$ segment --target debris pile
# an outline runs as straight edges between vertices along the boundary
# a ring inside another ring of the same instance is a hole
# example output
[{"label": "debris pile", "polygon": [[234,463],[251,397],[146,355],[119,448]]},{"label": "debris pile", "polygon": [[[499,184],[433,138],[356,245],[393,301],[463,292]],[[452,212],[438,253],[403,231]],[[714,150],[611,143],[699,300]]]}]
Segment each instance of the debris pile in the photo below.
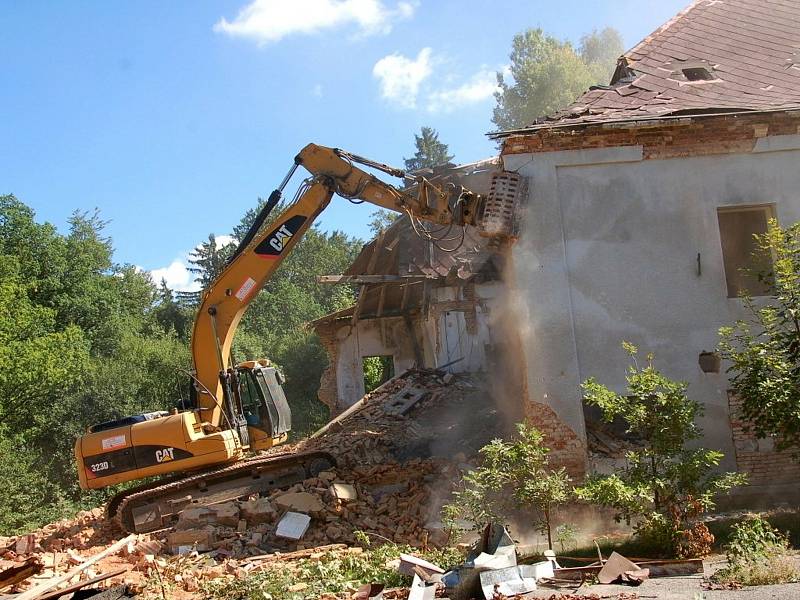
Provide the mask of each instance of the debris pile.
[{"label": "debris pile", "polygon": [[[378,542],[384,540],[414,546],[437,546],[446,542],[445,534],[428,523],[437,518],[441,502],[446,498],[461,466],[492,438],[505,433],[486,424],[503,421],[492,417],[494,409],[479,381],[469,377],[456,377],[436,371],[414,370],[388,381],[310,439],[272,449],[271,455],[322,450],[334,456],[338,466],[286,489],[276,490],[269,495],[184,510],[173,529],[127,538],[122,547],[82,569],[75,579],[90,581],[101,575],[109,576],[104,585],[125,584],[135,591],[149,578],[172,578],[171,583],[188,592],[197,591],[200,579],[241,576],[265,560],[322,547],[345,549],[356,542],[356,531],[362,531]],[[9,581],[1,592],[26,590],[57,578],[109,549],[122,535],[99,509],[80,513],[75,519],[56,522],[29,534],[6,540],[0,547],[0,572],[24,568],[27,579]],[[475,418],[484,411],[486,418]]]}]

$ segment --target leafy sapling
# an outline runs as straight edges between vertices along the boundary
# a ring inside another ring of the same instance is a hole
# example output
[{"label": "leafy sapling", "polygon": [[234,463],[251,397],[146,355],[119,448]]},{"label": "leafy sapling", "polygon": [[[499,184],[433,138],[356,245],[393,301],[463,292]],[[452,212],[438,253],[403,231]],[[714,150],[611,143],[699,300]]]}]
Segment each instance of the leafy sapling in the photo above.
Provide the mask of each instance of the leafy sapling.
[{"label": "leafy sapling", "polygon": [[635,531],[642,540],[681,556],[700,555],[709,552],[713,537],[698,517],[713,507],[715,495],[745,482],[742,474],[715,472],[723,456],[721,452],[697,447],[689,448],[687,444],[703,435],[696,421],[702,414],[701,404],[687,397],[687,384],[669,379],[654,367],[652,354],[648,354],[644,366],[639,365],[637,347],[624,341],[623,347],[633,360],[626,373],[627,393],[619,394],[591,378],[583,384],[586,403],[600,408],[606,422],[621,419],[625,423],[627,432],[642,442],[639,448],[626,454],[626,467],[611,475],[593,476],[574,491],[578,497],[591,502],[616,509],[618,520],[638,520]]}]

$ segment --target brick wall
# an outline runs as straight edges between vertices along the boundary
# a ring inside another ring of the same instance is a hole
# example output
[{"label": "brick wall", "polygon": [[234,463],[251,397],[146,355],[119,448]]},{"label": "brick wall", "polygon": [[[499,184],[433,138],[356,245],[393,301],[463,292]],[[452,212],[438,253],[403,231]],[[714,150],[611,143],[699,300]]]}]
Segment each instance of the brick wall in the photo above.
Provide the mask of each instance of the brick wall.
[{"label": "brick wall", "polygon": [[667,158],[732,153],[746,153],[752,151],[758,137],[800,133],[800,111],[691,117],[662,121],[641,122],[637,124],[599,124],[571,129],[543,129],[532,133],[510,136],[503,141],[502,155],[642,145],[645,159]]},{"label": "brick wall", "polygon": [[341,410],[338,401],[337,376],[337,365],[339,349],[339,341],[335,338],[334,329],[331,325],[326,324],[316,326],[316,331],[320,339],[320,341],[328,356],[328,364],[321,376],[320,381],[320,387],[318,393],[319,400],[329,408],[331,417],[337,415]]},{"label": "brick wall", "polygon": [[759,439],[753,434],[746,431],[744,421],[739,417],[740,399],[729,389],[728,396],[731,426],[738,470],[748,474],[750,485],[760,485],[790,483],[796,483],[800,478],[800,460],[793,457],[791,451],[775,452],[772,439]]},{"label": "brick wall", "polygon": [[587,449],[572,429],[562,422],[553,410],[548,405],[530,401],[527,406],[526,421],[542,432],[545,438],[545,444],[550,450],[550,465],[555,468],[564,467],[569,475],[576,481],[582,481],[586,475],[587,459]]}]

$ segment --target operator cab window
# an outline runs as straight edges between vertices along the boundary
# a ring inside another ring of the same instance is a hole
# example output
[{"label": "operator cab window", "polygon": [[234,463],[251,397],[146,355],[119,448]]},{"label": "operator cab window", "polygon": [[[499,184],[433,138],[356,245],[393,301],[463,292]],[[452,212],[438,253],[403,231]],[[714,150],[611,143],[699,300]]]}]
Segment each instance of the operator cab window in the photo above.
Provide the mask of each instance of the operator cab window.
[{"label": "operator cab window", "polygon": [[755,206],[718,208],[718,216],[724,268],[729,298],[735,298],[744,293],[750,296],[760,296],[768,294],[769,286],[766,282],[759,280],[758,274],[771,270],[771,257],[764,255],[758,248],[754,235],[767,233],[769,219],[774,218],[775,213],[773,204]]},{"label": "operator cab window", "polygon": [[262,404],[261,398],[257,384],[253,377],[251,372],[242,372],[239,377],[240,395],[243,411],[249,426],[258,426],[260,422],[260,408]]}]

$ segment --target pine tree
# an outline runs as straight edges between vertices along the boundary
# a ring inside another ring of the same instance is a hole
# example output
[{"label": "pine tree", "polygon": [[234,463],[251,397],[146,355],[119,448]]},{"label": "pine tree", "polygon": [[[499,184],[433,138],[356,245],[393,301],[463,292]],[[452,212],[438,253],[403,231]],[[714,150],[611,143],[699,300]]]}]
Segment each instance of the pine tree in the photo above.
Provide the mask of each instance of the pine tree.
[{"label": "pine tree", "polygon": [[453,155],[448,155],[448,145],[439,140],[438,132],[432,128],[423,126],[421,129],[421,135],[415,135],[415,139],[416,151],[413,158],[408,158],[404,159],[406,170],[413,171],[427,168],[431,168],[449,163],[453,159]]},{"label": "pine tree", "polygon": [[216,238],[214,234],[209,234],[208,240],[199,244],[191,254],[188,260],[191,266],[187,267],[189,271],[197,276],[195,279],[205,289],[212,283],[223,270],[234,249],[234,244],[230,243],[223,246],[218,245]]}]

